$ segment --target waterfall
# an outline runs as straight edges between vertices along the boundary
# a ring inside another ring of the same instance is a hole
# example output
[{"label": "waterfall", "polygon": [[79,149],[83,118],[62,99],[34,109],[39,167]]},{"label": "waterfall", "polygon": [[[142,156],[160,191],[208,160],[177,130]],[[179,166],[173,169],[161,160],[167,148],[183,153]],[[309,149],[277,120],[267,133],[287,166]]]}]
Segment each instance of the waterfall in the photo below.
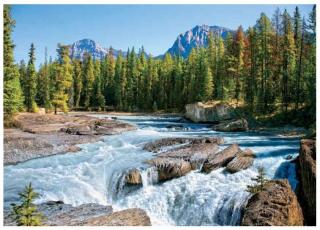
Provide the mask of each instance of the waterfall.
[{"label": "waterfall", "polygon": [[140,173],[142,181],[143,187],[146,188],[153,185],[154,184],[158,182],[158,172],[156,168],[154,167],[150,167],[143,170],[140,170]]}]

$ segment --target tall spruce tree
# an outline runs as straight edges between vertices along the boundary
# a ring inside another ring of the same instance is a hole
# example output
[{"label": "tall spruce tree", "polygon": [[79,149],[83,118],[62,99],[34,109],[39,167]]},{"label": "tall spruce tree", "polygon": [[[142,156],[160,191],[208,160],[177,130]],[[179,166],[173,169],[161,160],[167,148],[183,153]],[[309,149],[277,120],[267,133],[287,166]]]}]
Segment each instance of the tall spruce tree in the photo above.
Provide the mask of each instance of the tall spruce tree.
[{"label": "tall spruce tree", "polygon": [[4,75],[3,84],[4,82],[3,89],[3,101],[5,120],[23,109],[23,99],[22,92],[19,79],[19,71],[17,67],[14,63],[14,56],[13,52],[14,46],[11,36],[15,22],[11,17],[11,9],[9,5],[4,5],[3,18],[3,30],[4,28],[3,37],[3,61]]},{"label": "tall spruce tree", "polygon": [[37,85],[37,77],[35,67],[35,48],[33,43],[32,43],[30,48],[29,55],[29,59],[27,67],[26,86],[25,102],[27,109],[28,112],[36,112],[38,108],[37,109],[37,105],[35,101]]},{"label": "tall spruce tree", "polygon": [[58,50],[57,48],[58,57],[58,61],[55,66],[54,72],[53,87],[52,103],[54,107],[55,114],[57,114],[58,110],[59,109],[60,109],[64,112],[68,112],[68,102],[70,93],[70,89],[72,85],[72,68],[71,61],[69,55],[69,47],[64,45],[58,44]]}]

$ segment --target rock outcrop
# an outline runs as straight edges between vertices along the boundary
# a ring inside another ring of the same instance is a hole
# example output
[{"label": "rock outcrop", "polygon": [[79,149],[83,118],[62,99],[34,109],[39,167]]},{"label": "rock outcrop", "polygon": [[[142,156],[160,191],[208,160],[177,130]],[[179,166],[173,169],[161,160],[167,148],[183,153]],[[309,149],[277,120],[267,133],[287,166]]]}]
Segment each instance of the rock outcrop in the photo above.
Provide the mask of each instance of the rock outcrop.
[{"label": "rock outcrop", "polygon": [[125,180],[127,184],[132,185],[137,185],[142,184],[142,180],[140,172],[138,169],[130,169],[126,175],[126,176]]},{"label": "rock outcrop", "polygon": [[303,216],[302,211],[295,194],[292,190],[287,180],[284,180],[274,180],[267,183],[264,190],[252,196],[249,200],[244,211],[244,213],[241,225],[246,226],[303,226]]},{"label": "rock outcrop", "polygon": [[237,153],[238,153],[241,151],[238,145],[239,144],[232,144],[232,145],[217,153],[211,154],[209,155],[207,159],[204,163],[202,169],[202,171],[208,173],[218,168],[226,166],[231,160],[236,157]]},{"label": "rock outcrop", "polygon": [[[110,206],[106,206],[93,203],[85,204],[78,206],[74,207],[69,204],[65,204],[61,201],[49,201],[49,202],[41,204],[37,206],[39,212],[41,212],[44,216],[43,222],[42,224],[46,226],[84,226],[82,225],[91,226],[150,226],[151,224],[150,219],[144,210],[140,209],[129,209],[116,212],[113,212],[113,208]],[[11,215],[9,210],[4,210],[4,226],[15,226],[16,224]]]},{"label": "rock outcrop", "polygon": [[236,114],[234,108],[229,105],[225,103],[218,103],[211,105],[207,105],[200,102],[196,102],[198,103],[188,104],[186,106],[186,112],[185,117],[189,119],[194,122],[200,122],[215,123],[236,118]]},{"label": "rock outcrop", "polygon": [[231,173],[235,173],[242,170],[249,168],[253,163],[255,155],[254,155],[253,151],[249,149],[244,149],[246,150],[242,151],[236,155],[236,157],[227,164],[226,169]]},{"label": "rock outcrop", "polygon": [[144,150],[156,153],[163,151],[166,147],[170,147],[174,148],[177,145],[186,144],[190,144],[190,145],[194,144],[207,143],[219,144],[223,144],[223,138],[219,137],[207,137],[201,138],[203,137],[193,138],[186,138],[178,137],[176,138],[164,138],[145,144],[143,148]]},{"label": "rock outcrop", "polygon": [[192,170],[191,165],[190,163],[182,159],[172,158],[168,158],[158,157],[145,162],[157,168],[158,174],[158,179],[159,181],[163,181],[183,176]]},{"label": "rock outcrop", "polygon": [[86,221],[83,225],[94,226],[151,226],[151,222],[149,217],[145,211],[141,209],[135,208],[133,208],[112,213],[111,215],[102,216],[93,218]]},{"label": "rock outcrop", "polygon": [[303,207],[307,225],[316,225],[316,140],[302,139],[300,145],[299,159],[300,177],[301,182],[300,189],[301,199]]},{"label": "rock outcrop", "polygon": [[11,129],[4,129],[4,163],[5,165],[17,163],[40,157],[70,152],[74,152],[81,149],[75,145],[79,144],[95,142],[99,140],[101,135],[106,135],[117,134],[136,129],[133,125],[110,119],[101,119],[90,116],[82,115],[61,115],[29,113],[19,113],[14,119],[14,123],[17,128]]},{"label": "rock outcrop", "polygon": [[248,131],[248,123],[246,119],[242,118],[238,119],[229,121],[224,121],[218,124],[213,126],[213,130],[225,132],[235,132],[244,131]]}]

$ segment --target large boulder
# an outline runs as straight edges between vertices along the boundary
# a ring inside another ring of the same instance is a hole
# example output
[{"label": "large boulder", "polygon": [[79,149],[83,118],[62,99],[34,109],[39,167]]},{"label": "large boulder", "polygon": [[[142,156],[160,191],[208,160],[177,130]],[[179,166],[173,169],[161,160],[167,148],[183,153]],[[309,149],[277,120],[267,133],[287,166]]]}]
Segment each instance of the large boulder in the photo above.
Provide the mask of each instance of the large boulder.
[{"label": "large boulder", "polygon": [[249,149],[245,149],[244,151],[237,154],[236,157],[227,164],[226,169],[231,173],[235,173],[248,168],[253,164],[254,159],[255,155],[252,150]]},{"label": "large boulder", "polygon": [[210,154],[207,159],[204,163],[202,169],[202,171],[207,173],[211,172],[211,171],[227,165],[232,159],[236,157],[237,153],[241,151],[238,145],[239,144],[232,144],[232,145],[217,153]]},{"label": "large boulder", "polygon": [[194,122],[204,122],[209,123],[207,122],[217,123],[226,120],[228,120],[236,118],[236,114],[234,108],[226,103],[207,104],[207,105],[200,102],[196,102],[198,103],[188,104],[186,106],[186,112],[185,117],[190,120]]},{"label": "large boulder", "polygon": [[158,157],[147,161],[145,162],[157,168],[158,174],[158,179],[159,181],[163,181],[183,176],[192,170],[191,165],[190,163],[182,159]]},{"label": "large boulder", "polygon": [[302,139],[300,145],[299,159],[299,163],[301,182],[301,192],[304,209],[307,222],[308,225],[316,225],[316,140]]},{"label": "large boulder", "polygon": [[126,175],[126,178],[125,179],[127,184],[130,185],[137,185],[142,184],[142,180],[140,172],[138,169],[130,169]]},{"label": "large boulder", "polygon": [[164,138],[145,144],[143,148],[144,150],[157,153],[167,149],[167,147],[173,148],[182,144],[189,144],[191,145],[201,143],[206,143],[223,144],[224,140],[220,137],[203,137],[189,138],[179,137],[176,137],[172,138]]},{"label": "large boulder", "polygon": [[115,212],[110,215],[103,216],[92,218],[87,220],[83,225],[94,226],[151,226],[151,222],[149,217],[145,211],[141,209],[136,208],[132,208],[132,209],[123,210],[121,211]]},{"label": "large boulder", "polygon": [[228,132],[246,131],[248,131],[248,123],[246,119],[242,118],[239,119],[227,121],[224,121],[218,124],[213,126],[213,129],[217,131]]},{"label": "large boulder", "polygon": [[163,153],[161,153],[157,155],[158,157],[182,159],[190,163],[193,170],[201,167],[204,162],[206,161],[209,156],[219,151],[218,145],[214,142],[201,142],[197,140],[187,145],[185,145],[175,149],[169,150]]},{"label": "large boulder", "polygon": [[287,180],[274,180],[267,183],[264,190],[252,196],[249,200],[244,211],[244,213],[241,225],[246,226],[303,226],[303,215],[295,193],[292,190]]}]

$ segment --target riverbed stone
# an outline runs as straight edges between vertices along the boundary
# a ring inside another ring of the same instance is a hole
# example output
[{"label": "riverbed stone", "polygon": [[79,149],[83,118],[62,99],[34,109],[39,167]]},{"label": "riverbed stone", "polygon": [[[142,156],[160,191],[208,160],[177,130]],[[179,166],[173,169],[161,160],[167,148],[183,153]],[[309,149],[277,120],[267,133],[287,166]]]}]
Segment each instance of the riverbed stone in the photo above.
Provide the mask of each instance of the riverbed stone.
[{"label": "riverbed stone", "polygon": [[156,167],[156,168],[158,172],[158,179],[159,181],[163,181],[183,176],[192,170],[191,165],[190,163],[182,159],[158,157],[153,159],[146,161],[146,163]]},{"label": "riverbed stone", "polygon": [[175,145],[186,144],[191,144],[206,143],[223,144],[224,142],[223,138],[219,137],[201,137],[189,138],[179,137],[175,137],[173,138],[164,138],[145,144],[143,148],[144,150],[157,153],[163,150],[164,148],[169,147],[174,147]]},{"label": "riverbed stone", "polygon": [[227,164],[226,169],[231,173],[235,173],[248,168],[252,165],[255,157],[255,155],[252,150],[248,149],[246,149],[244,150],[239,152],[236,156],[236,157]]},{"label": "riverbed stone", "polygon": [[236,132],[247,131],[249,130],[248,125],[248,123],[246,119],[242,118],[234,120],[229,120],[221,122],[219,124],[212,126],[213,130],[217,131],[228,132]]},{"label": "riverbed stone", "polygon": [[303,216],[302,211],[295,194],[292,190],[290,185],[287,179],[283,180],[273,180],[267,183],[264,189],[260,192],[253,195],[249,200],[246,206],[242,220],[241,225],[246,226],[303,226]]},{"label": "riverbed stone", "polygon": [[111,215],[101,216],[90,219],[86,221],[83,225],[90,226],[151,226],[151,222],[149,217],[145,211],[141,209],[137,208],[131,208],[133,209],[128,209],[112,213]]},{"label": "riverbed stone", "polygon": [[204,163],[202,169],[202,171],[207,173],[211,172],[211,171],[227,165],[232,159],[236,157],[237,153],[240,152],[240,148],[239,148],[238,144],[232,144],[232,145],[217,153],[210,154],[207,159]]},{"label": "riverbed stone", "polygon": [[126,180],[125,178],[127,184],[130,185],[137,185],[142,184],[142,180],[140,172],[138,169],[131,169],[127,172],[126,176]]}]

